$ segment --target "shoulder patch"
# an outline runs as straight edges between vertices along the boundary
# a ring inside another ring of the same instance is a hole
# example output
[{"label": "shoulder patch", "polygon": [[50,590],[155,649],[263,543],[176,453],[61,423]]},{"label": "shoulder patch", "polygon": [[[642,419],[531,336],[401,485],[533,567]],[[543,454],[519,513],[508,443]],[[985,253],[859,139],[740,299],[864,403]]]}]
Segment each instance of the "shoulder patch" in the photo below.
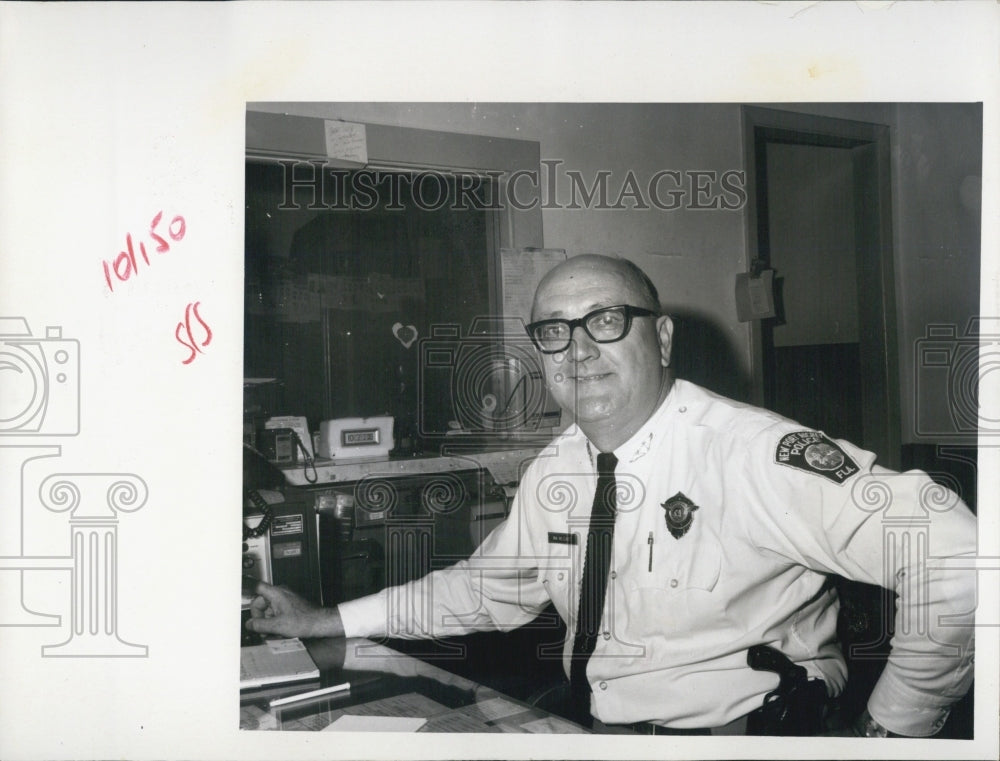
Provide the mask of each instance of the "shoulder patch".
[{"label": "shoulder patch", "polygon": [[775,462],[824,477],[838,484],[843,484],[846,480],[859,471],[859,467],[843,449],[824,434],[814,431],[799,431],[787,434],[779,441],[775,453]]}]

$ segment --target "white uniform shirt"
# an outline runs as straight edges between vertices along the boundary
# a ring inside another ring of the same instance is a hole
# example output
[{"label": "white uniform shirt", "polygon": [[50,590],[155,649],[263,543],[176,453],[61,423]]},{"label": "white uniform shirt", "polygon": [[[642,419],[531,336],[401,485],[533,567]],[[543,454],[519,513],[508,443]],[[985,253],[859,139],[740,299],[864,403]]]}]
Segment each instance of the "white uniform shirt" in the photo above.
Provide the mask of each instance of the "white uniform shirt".
[{"label": "white uniform shirt", "polygon": [[[660,408],[630,440],[615,450],[618,493],[613,555],[600,637],[587,667],[594,715],[607,724],[651,721],[678,728],[721,726],[755,709],[778,683],[777,674],[749,669],[746,649],[759,643],[773,646],[839,693],[846,680],[846,666],[836,641],[837,597],[824,574],[833,573],[900,592],[892,655],[868,703],[873,717],[892,731],[913,736],[931,735],[942,726],[950,704],[963,695],[971,681],[975,573],[939,562],[941,558],[976,554],[975,518],[964,504],[921,472],[897,473],[873,466],[874,456],[843,441],[834,441],[772,413],[719,397],[679,379]],[[510,629],[530,621],[550,600],[569,627],[563,654],[567,674],[580,592],[583,558],[596,480],[596,451],[574,425],[536,458],[523,477],[510,514],[469,559],[419,580],[339,606],[347,636],[443,637],[485,629]]]}]

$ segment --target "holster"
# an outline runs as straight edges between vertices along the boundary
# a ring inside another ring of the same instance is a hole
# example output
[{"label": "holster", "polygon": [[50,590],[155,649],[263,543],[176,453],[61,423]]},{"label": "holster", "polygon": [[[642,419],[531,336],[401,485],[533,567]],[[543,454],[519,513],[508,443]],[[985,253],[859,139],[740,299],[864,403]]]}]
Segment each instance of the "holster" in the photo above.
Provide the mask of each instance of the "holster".
[{"label": "holster", "polygon": [[805,667],[795,664],[778,650],[768,646],[758,645],[748,649],[747,663],[753,669],[771,671],[779,675],[779,686],[765,696],[763,705],[748,715],[747,735],[790,736],[806,736],[818,734],[824,730],[828,699],[825,682],[821,679],[809,679]]}]

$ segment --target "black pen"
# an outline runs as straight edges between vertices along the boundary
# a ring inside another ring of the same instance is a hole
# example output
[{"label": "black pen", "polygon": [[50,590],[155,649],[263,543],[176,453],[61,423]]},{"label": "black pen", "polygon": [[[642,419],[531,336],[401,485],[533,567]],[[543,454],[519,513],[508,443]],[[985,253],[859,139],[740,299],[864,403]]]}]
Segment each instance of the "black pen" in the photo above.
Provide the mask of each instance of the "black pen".
[{"label": "black pen", "polygon": [[648,572],[652,572],[653,552],[654,535],[652,531],[650,531],[648,536],[647,543],[649,547],[649,553]]}]

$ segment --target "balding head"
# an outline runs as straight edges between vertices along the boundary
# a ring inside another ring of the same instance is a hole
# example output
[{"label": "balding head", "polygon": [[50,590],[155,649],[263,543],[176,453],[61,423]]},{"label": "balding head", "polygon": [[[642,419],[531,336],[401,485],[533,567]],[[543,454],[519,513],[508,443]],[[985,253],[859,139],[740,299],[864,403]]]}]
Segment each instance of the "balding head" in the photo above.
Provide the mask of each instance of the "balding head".
[{"label": "balding head", "polygon": [[556,266],[543,277],[536,290],[532,311],[532,319],[539,319],[539,299],[544,300],[548,289],[561,286],[565,283],[570,284],[584,274],[605,277],[611,282],[615,281],[621,283],[632,296],[627,303],[655,311],[660,311],[659,297],[655,286],[643,270],[630,260],[601,254],[584,254],[570,258]]},{"label": "balding head", "polygon": [[602,451],[611,451],[629,439],[650,417],[669,390],[672,378],[668,370],[672,331],[670,317],[661,316],[656,289],[642,270],[628,260],[607,256],[589,254],[574,257],[558,265],[543,278],[536,291],[532,312],[532,322],[551,320],[579,321],[591,314],[601,320],[602,311],[611,307],[636,307],[653,313],[632,315],[622,337],[609,341],[596,341],[583,325],[571,329],[571,342],[565,351],[542,354],[548,387],[556,401],[573,416],[583,432]]}]

